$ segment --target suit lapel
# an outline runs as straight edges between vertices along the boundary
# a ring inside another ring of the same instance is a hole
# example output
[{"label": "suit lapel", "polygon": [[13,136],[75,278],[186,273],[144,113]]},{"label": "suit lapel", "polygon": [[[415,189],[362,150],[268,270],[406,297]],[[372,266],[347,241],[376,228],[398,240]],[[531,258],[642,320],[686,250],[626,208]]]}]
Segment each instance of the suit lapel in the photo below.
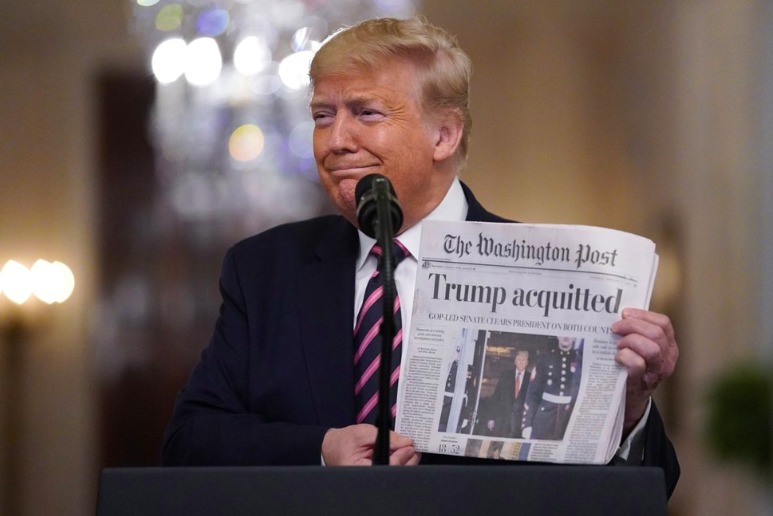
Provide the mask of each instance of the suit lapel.
[{"label": "suit lapel", "polygon": [[474,196],[469,188],[462,182],[461,185],[466,199],[468,203],[468,211],[466,221],[487,222],[514,222],[514,221],[503,218],[489,212],[480,204]]},{"label": "suit lapel", "polygon": [[309,379],[319,423],[338,427],[353,424],[354,418],[352,329],[354,304],[354,271],[358,247],[357,231],[342,217],[315,250],[315,257],[302,270],[299,277],[299,316],[302,340]]}]

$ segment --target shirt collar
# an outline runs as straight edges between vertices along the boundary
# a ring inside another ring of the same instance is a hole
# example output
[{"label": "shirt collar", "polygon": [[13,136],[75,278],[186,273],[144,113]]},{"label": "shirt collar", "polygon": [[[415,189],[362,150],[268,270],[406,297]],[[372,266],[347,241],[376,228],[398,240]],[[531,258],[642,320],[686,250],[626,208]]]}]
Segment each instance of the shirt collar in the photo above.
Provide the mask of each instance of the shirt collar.
[{"label": "shirt collar", "polygon": [[[465,221],[468,210],[468,204],[458,177],[455,177],[447,193],[439,205],[422,220],[398,236],[399,241],[408,249],[413,257],[417,259],[419,255],[421,236],[421,228],[424,220]],[[358,230],[360,246],[356,269],[358,272],[365,263],[376,240]]]}]

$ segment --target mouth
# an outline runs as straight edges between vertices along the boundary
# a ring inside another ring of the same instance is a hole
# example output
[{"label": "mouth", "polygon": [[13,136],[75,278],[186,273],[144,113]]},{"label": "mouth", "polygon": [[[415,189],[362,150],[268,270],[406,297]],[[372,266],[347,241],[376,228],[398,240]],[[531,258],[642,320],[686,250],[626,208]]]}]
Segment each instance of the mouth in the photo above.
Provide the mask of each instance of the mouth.
[{"label": "mouth", "polygon": [[351,177],[356,177],[358,178],[371,173],[376,166],[374,165],[356,165],[337,165],[327,168],[328,172],[334,175],[342,178]]}]

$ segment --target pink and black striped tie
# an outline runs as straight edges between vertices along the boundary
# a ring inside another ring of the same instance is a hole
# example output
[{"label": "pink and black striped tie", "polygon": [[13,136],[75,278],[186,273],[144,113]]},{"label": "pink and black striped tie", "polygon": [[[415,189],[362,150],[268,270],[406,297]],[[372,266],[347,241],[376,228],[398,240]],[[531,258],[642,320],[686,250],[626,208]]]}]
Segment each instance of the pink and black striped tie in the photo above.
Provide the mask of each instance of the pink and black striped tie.
[{"label": "pink and black striped tie", "polygon": [[[364,299],[354,330],[354,366],[356,422],[375,424],[377,412],[380,358],[382,345],[381,341],[380,328],[383,317],[383,284],[377,268],[367,284]],[[402,330],[400,304],[399,296],[396,296],[394,305],[395,313],[395,336],[393,341],[392,352],[390,386],[390,399],[392,418],[396,413],[397,390],[401,358]],[[395,268],[410,253],[399,241],[393,240],[393,246]],[[380,259],[382,253],[382,248],[377,243],[370,251]]]}]

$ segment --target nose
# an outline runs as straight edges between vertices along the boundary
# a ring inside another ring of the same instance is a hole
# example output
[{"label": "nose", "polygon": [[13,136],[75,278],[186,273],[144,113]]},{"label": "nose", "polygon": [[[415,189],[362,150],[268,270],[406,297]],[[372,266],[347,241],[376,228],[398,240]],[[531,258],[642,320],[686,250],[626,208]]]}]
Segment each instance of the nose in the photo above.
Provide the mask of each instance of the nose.
[{"label": "nose", "polygon": [[336,114],[333,124],[330,129],[328,144],[331,152],[338,153],[357,152],[358,145],[357,144],[355,121],[347,112],[340,112]]}]

